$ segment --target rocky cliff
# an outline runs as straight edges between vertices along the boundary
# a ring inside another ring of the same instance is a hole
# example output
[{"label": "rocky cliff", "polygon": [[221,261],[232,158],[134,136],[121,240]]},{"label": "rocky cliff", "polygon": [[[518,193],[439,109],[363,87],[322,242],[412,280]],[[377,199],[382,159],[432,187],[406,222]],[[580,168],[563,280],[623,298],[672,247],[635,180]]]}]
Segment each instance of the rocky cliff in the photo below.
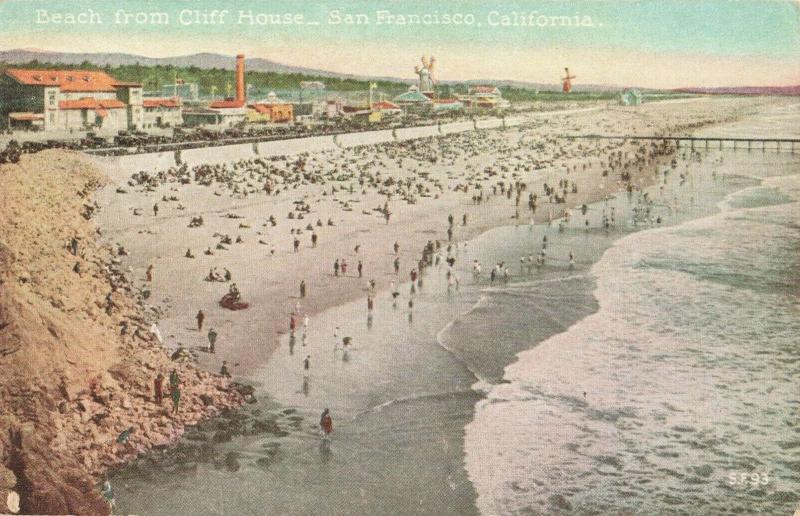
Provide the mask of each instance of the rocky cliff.
[{"label": "rocky cliff", "polygon": [[[109,510],[96,485],[110,468],[134,457],[157,444],[165,444],[182,434],[184,427],[240,403],[242,398],[225,380],[197,369],[184,357],[172,361],[150,330],[153,316],[114,259],[111,250],[103,246],[91,218],[97,208],[91,196],[105,178],[80,154],[57,150],[24,156],[19,163],[0,165],[0,385],[0,513],[9,511],[5,504],[10,491],[20,494],[21,513],[108,514]],[[181,405],[178,414],[172,415],[168,395],[160,405],[155,402],[153,381],[160,372],[166,379],[174,368],[180,377]]]}]

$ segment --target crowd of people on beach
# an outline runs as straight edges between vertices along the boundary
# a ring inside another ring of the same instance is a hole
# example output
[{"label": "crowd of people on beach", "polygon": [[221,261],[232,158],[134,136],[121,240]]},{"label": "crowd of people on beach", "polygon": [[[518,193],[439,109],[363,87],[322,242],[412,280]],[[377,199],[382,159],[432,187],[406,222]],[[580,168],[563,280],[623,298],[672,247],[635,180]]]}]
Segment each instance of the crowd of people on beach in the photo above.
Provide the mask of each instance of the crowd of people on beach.
[{"label": "crowd of people on beach", "polygon": [[[380,198],[384,201],[360,213],[386,223],[385,240],[390,248],[387,268],[393,272],[387,281],[381,272],[367,268],[360,243],[346,256],[333,256],[330,272],[334,278],[372,278],[351,288],[365,292],[368,325],[372,321],[378,290],[388,286],[394,310],[401,301],[407,306],[409,323],[413,321],[414,301],[430,271],[442,268],[447,294],[458,293],[465,270],[475,281],[500,286],[513,280],[512,265],[500,260],[486,272],[478,259],[469,264],[459,264],[459,250],[472,227],[482,222],[477,207],[490,206],[492,210],[508,209],[513,224],[557,224],[559,233],[579,227],[590,230],[588,199],[601,200],[620,190],[632,194],[641,188],[644,171],[669,158],[675,151],[674,143],[612,141],[590,144],[565,142],[549,135],[531,142],[532,135],[541,133],[540,124],[519,127],[517,139],[499,131],[482,130],[408,141],[370,145],[331,152],[257,158],[222,164],[178,165],[157,171],[141,171],[132,175],[126,187],[160,197],[152,206],[152,218],[158,220],[168,213],[173,217],[188,209],[188,232],[213,224],[209,212],[191,210],[180,201],[181,186],[188,185],[210,188],[216,197],[229,196],[235,199],[291,199],[291,209],[282,215],[274,213],[259,221],[229,212],[219,216],[238,220],[239,235],[221,230],[213,232],[213,240],[196,242],[203,255],[224,263],[225,253],[238,245],[249,245],[252,229],[258,233],[257,244],[266,246],[268,258],[284,252],[298,254],[317,249],[333,234],[338,221],[332,216],[318,216],[318,204],[324,200],[337,207],[341,214],[356,213],[358,198]],[[439,199],[446,195],[459,197],[470,210],[449,214],[440,227],[429,231],[439,237],[428,239],[415,258],[401,252],[401,245],[393,237],[393,213],[402,208]],[[304,273],[297,286],[298,301],[290,311],[288,332],[291,353],[298,338],[305,347],[310,316],[301,305],[317,294],[312,285],[319,279]],[[548,237],[546,233],[539,248],[520,258],[519,275],[530,274],[557,261],[573,269],[579,259],[571,249],[559,257],[548,255]],[[228,266],[211,264],[202,280],[230,285],[219,310],[247,306]],[[633,224],[661,223],[647,194],[640,194],[629,218]],[[217,355],[221,335],[215,328],[207,329],[205,351]],[[606,231],[617,224],[621,215],[603,204],[601,220]],[[334,336],[334,351],[347,361],[351,338]],[[180,387],[170,374],[169,393],[175,411],[179,411]],[[154,401],[161,403],[163,378],[160,372],[154,381]],[[313,357],[308,353],[300,364],[304,377],[309,376]],[[197,333],[202,333],[206,314],[201,310],[196,313]],[[600,178],[591,186],[599,191],[583,191],[584,177]],[[157,271],[153,263],[145,271],[145,280],[151,284]],[[224,359],[218,374],[230,377],[233,371]],[[182,258],[199,259],[193,248],[188,248]],[[408,294],[404,297],[399,286],[408,279]],[[147,217],[140,209],[133,215]]]}]

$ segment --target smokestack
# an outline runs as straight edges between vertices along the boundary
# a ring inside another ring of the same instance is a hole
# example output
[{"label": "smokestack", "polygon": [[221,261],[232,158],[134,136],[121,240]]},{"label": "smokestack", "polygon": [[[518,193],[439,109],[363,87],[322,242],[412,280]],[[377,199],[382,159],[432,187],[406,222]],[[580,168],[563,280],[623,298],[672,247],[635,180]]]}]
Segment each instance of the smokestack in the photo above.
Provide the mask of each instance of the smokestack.
[{"label": "smokestack", "polygon": [[245,57],[242,53],[236,56],[236,101],[243,105],[246,101],[244,71],[245,73],[245,65],[244,61]]}]

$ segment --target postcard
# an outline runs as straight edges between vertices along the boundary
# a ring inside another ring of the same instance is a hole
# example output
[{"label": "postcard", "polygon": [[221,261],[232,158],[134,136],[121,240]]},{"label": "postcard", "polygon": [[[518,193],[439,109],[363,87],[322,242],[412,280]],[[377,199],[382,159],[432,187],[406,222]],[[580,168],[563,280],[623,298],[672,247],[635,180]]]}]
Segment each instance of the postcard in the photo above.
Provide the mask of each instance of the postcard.
[{"label": "postcard", "polygon": [[794,0],[403,0],[195,0],[4,0],[0,13],[0,514],[275,515],[616,515],[799,514],[800,214],[800,6]]}]

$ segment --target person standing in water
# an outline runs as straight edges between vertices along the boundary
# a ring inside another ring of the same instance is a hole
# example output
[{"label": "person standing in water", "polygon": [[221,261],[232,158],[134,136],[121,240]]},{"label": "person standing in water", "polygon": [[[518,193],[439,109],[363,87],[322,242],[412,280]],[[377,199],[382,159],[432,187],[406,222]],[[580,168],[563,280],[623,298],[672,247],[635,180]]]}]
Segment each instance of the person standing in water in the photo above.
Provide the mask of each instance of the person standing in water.
[{"label": "person standing in water", "polygon": [[320,422],[320,426],[323,438],[327,438],[333,431],[333,427],[332,418],[330,415],[329,409],[325,408],[321,415]]}]

